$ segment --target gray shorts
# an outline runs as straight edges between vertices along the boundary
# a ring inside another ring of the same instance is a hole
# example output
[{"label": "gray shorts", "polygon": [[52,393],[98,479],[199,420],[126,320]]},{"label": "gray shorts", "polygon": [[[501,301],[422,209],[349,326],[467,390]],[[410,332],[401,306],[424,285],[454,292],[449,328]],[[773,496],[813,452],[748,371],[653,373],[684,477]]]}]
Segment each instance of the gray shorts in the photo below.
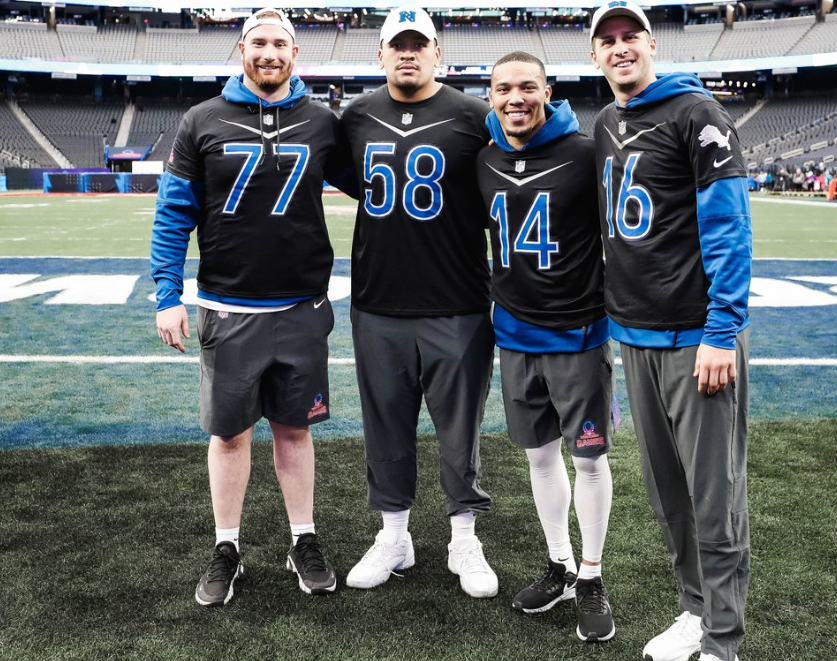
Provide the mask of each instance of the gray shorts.
[{"label": "gray shorts", "polygon": [[329,419],[328,360],[328,336],[334,326],[334,317],[330,302],[324,297],[316,297],[284,311],[268,313],[234,313],[198,308],[198,333],[201,349],[200,415],[202,430],[214,435],[231,437],[253,426],[261,417],[280,424],[301,427]]},{"label": "gray shorts", "polygon": [[613,429],[612,411],[613,395],[613,356],[611,347],[608,343],[580,353],[532,354],[500,349],[500,359],[502,391],[509,436],[514,444],[522,448],[538,448],[562,436],[570,454],[579,457],[594,457],[608,452],[612,445]]}]

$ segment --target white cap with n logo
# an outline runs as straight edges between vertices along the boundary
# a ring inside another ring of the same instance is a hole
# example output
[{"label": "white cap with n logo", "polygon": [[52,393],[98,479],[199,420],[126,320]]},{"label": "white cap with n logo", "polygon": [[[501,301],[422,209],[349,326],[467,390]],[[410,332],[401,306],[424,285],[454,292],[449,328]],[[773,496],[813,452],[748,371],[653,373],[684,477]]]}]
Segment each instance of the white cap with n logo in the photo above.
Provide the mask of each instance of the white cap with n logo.
[{"label": "white cap with n logo", "polygon": [[380,41],[387,44],[401,32],[410,31],[416,31],[431,41],[437,39],[436,29],[429,14],[423,9],[414,5],[404,5],[392,10],[388,15],[381,29]]}]

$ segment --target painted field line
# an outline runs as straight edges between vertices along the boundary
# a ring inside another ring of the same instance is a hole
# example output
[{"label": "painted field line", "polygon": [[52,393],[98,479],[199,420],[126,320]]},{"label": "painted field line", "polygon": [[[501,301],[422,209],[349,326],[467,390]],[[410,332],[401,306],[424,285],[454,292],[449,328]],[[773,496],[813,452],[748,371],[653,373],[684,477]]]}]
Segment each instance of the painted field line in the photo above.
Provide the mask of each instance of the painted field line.
[{"label": "painted field line", "polygon": [[[43,363],[88,364],[196,364],[200,361],[197,356],[104,356],[82,355],[4,355],[0,354],[0,363]],[[752,358],[749,365],[758,366],[792,367],[799,366],[822,367],[837,367],[837,358],[814,358],[795,357],[791,358]],[[355,362],[354,358],[330,358],[328,362],[332,365],[343,366],[354,366]],[[621,359],[617,358],[615,363],[622,365]],[[499,366],[499,360],[495,359],[494,364]]]}]

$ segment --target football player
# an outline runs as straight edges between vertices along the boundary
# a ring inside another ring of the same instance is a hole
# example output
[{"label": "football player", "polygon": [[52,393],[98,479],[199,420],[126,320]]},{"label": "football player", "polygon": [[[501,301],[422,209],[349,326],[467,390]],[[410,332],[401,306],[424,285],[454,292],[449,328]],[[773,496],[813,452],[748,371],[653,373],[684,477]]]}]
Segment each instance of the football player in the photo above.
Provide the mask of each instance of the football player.
[{"label": "football player", "polygon": [[489,510],[491,500],[479,484],[479,430],[492,369],[493,343],[488,294],[489,274],[484,216],[474,169],[476,155],[489,139],[484,123],[488,105],[436,81],[433,74],[442,56],[432,19],[422,8],[406,5],[390,11],[382,28],[378,59],[387,83],[372,93],[356,98],[342,115],[362,190],[355,228],[352,259],[352,326],[366,450],[369,506],[382,512],[383,526],[371,548],[347,576],[347,586],[370,589],[386,581],[393,572],[411,567],[416,560],[407,522],[416,493],[417,421],[423,395],[436,429],[440,450],[440,477],[452,529],[447,563],[466,593],[474,597],[491,597],[497,594],[497,577],[486,561],[475,528],[475,514]]},{"label": "football player", "polygon": [[734,661],[744,632],[744,613],[750,574],[750,557],[746,467],[748,380],[748,300],[751,271],[752,237],[745,168],[733,122],[693,74],[673,74],[657,78],[653,70],[656,41],[645,13],[631,1],[617,0],[604,5],[593,15],[591,56],[610,84],[616,100],[598,115],[595,129],[601,222],[606,258],[605,302],[613,337],[620,342],[630,404],[638,438],[643,475],[651,504],[661,526],[678,582],[680,614],[673,625],[644,646],[646,661],[684,661],[700,649],[702,661]]},{"label": "football player", "polygon": [[336,573],[321,551],[313,520],[314,450],[309,425],[329,419],[327,337],[335,322],[327,292],[333,257],[321,202],[324,177],[336,184],[352,166],[337,118],[326,107],[309,101],[302,81],[292,73],[298,52],[293,25],[276,9],[261,9],[245,21],[239,45],[244,73],[228,79],[221,95],[191,108],[182,120],[160,189],[152,237],[151,267],[157,290],[157,329],[162,342],[185,353],[190,331],[186,309],[181,302],[184,265],[190,233],[197,227],[200,258],[198,281],[198,335],[201,348],[200,426],[209,433],[208,469],[217,540],[209,566],[197,585],[195,599],[203,606],[225,605],[232,597],[235,579],[243,573],[238,535],[249,473],[253,425],[264,416],[272,428],[275,471],[282,490],[293,539],[286,566],[297,573],[300,589],[314,595],[335,591]]},{"label": "football player", "polygon": [[[494,144],[483,149],[478,158],[478,182],[488,212],[493,258],[491,295],[496,342],[500,349],[502,389],[510,440],[526,452],[535,504],[550,554],[544,574],[514,598],[513,607],[525,613],[539,613],[575,596],[578,613],[577,637],[585,641],[605,642],[615,635],[615,625],[603,581],[601,564],[612,499],[612,480],[607,454],[612,442],[613,360],[603,296],[603,267],[593,140],[579,133],[579,122],[567,101],[550,102],[552,92],[541,60],[524,52],[513,52],[496,61],[492,71],[490,95],[492,110],[486,121]],[[575,506],[582,538],[581,565],[577,567],[567,526],[572,489],[561,452],[565,444],[575,466]]]}]

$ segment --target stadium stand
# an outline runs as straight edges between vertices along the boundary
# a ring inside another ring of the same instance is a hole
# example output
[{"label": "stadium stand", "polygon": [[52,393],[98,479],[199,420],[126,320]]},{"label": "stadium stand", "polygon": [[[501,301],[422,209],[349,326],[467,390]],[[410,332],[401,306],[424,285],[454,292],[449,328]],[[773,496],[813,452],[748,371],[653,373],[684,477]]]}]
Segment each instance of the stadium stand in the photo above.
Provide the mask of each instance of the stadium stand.
[{"label": "stadium stand", "polygon": [[831,52],[837,52],[837,14],[833,13],[825,16],[823,22],[815,24],[811,29],[787,54],[790,55],[798,55]]},{"label": "stadium stand", "polygon": [[77,62],[129,62],[133,60],[138,33],[134,26],[109,24],[102,27],[58,24],[55,29],[65,57],[70,61]]},{"label": "stadium stand", "polygon": [[237,44],[240,34],[240,30],[222,26],[208,26],[202,29],[147,28],[143,61],[151,63],[173,63],[225,62],[238,59]]},{"label": "stadium stand", "polygon": [[526,51],[540,57],[543,56],[543,48],[539,39],[535,38],[536,33],[525,27],[519,27],[488,25],[451,25],[445,27],[442,33],[443,60],[444,64],[477,65],[486,65],[493,64],[499,55],[518,50]]},{"label": "stadium stand", "polygon": [[377,64],[377,53],[379,45],[380,33],[380,29],[362,28],[347,30],[340,59],[342,64]]},{"label": "stadium stand", "polygon": [[539,28],[539,34],[543,45],[545,56],[544,63],[549,64],[576,63],[582,62],[586,63],[589,59],[588,53],[590,45],[590,36],[589,29],[574,25],[572,26],[547,26]]},{"label": "stadium stand", "polygon": [[41,98],[34,97],[20,103],[22,109],[32,121],[66,157],[76,167],[100,167],[104,166],[103,136],[107,136],[108,143],[113,145],[124,108],[122,102],[104,101],[82,101],[78,100]]},{"label": "stadium stand", "polygon": [[[723,31],[709,59],[720,60],[765,57],[787,54],[814,25],[814,17],[807,17],[773,20],[737,21],[732,28]],[[764,37],[768,30],[770,38]]]},{"label": "stadium stand", "polygon": [[46,23],[24,22],[6,22],[0,24],[0,58],[58,60],[64,59],[59,41],[55,32],[48,30]]},{"label": "stadium stand", "polygon": [[197,102],[166,100],[138,99],[128,140],[128,144],[132,146],[146,146],[155,145],[153,152],[149,155],[148,160],[166,160],[173,145],[177,129],[184,113]]},{"label": "stadium stand", "polygon": [[299,64],[310,65],[327,64],[333,60],[333,54],[338,33],[335,26],[303,26],[296,26],[296,40],[300,47]]},{"label": "stadium stand", "polygon": [[652,26],[658,44],[657,61],[692,62],[711,59],[711,55],[724,31],[724,23],[714,23],[687,25],[682,25],[671,23],[659,23]]},{"label": "stadium stand", "polygon": [[55,167],[55,163],[20,123],[4,99],[0,103],[0,171],[4,172],[6,167]]}]

